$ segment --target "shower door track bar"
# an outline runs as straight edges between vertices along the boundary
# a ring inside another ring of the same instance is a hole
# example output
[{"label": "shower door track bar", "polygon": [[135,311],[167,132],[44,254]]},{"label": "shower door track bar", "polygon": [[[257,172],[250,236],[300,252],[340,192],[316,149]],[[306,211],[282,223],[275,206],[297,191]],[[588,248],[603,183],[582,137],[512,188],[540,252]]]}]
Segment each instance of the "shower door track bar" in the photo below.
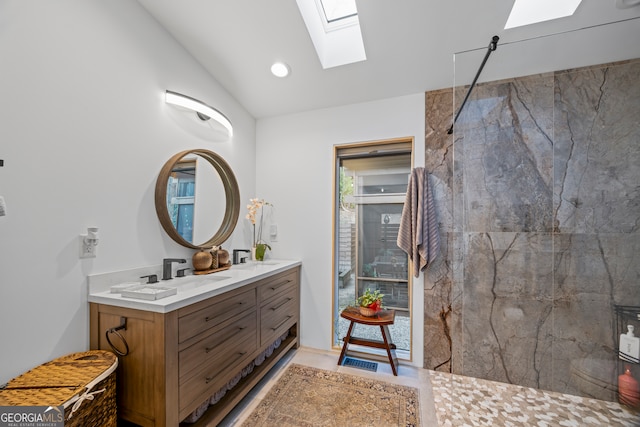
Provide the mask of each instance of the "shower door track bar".
[{"label": "shower door track bar", "polygon": [[457,112],[454,118],[453,122],[447,132],[447,134],[452,134],[456,120],[457,120],[469,97],[484,67],[491,53],[497,49],[497,45],[499,38],[496,34],[492,39],[488,47],[484,58],[469,88],[462,103]]}]

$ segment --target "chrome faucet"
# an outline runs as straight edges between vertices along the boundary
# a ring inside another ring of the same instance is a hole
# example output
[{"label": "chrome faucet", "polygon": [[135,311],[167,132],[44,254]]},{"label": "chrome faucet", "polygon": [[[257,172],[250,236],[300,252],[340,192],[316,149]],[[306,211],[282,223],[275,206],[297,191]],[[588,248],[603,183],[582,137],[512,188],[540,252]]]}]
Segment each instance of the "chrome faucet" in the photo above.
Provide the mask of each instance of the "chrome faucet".
[{"label": "chrome faucet", "polygon": [[171,280],[172,278],[172,263],[186,263],[186,259],[168,258],[167,259],[163,259],[163,269],[162,280]]},{"label": "chrome faucet", "polygon": [[234,249],[233,252],[233,258],[232,262],[235,266],[237,264],[246,262],[246,257],[240,258],[238,253],[243,252],[250,253],[251,251],[247,249]]}]

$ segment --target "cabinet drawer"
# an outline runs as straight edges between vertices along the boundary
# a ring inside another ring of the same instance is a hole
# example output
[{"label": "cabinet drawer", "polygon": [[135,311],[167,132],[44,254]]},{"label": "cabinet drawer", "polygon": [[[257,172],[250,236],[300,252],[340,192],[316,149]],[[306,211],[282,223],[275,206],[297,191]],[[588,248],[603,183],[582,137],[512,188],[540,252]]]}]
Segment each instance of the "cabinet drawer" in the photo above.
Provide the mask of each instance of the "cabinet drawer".
[{"label": "cabinet drawer", "polygon": [[180,410],[191,411],[223,386],[249,362],[257,347],[256,342],[256,329],[245,329],[246,333],[242,335],[245,339],[231,339],[227,342],[220,345],[208,353],[207,361],[199,366],[189,374],[179,380],[179,401]]},{"label": "cabinet drawer", "polygon": [[254,308],[256,304],[256,296],[253,289],[225,299],[220,300],[207,306],[197,311],[179,318],[178,323],[178,332],[179,342],[181,343],[195,336],[200,333],[221,323],[240,313]]},{"label": "cabinet drawer", "polygon": [[280,335],[284,333],[287,329],[297,321],[297,310],[298,302],[295,293],[283,293],[283,294],[267,302],[261,309],[261,323],[260,346],[268,344]]},{"label": "cabinet drawer", "polygon": [[255,332],[257,315],[256,311],[252,311],[247,315],[235,322],[215,332],[205,336],[201,340],[179,352],[179,378],[182,380],[191,376],[204,366],[206,370],[207,362],[218,353],[226,353],[226,348],[232,348],[237,342],[246,340],[250,336],[256,337]]},{"label": "cabinet drawer", "polygon": [[288,272],[284,274],[276,276],[267,280],[260,284],[258,288],[259,300],[261,304],[273,297],[281,294],[284,292],[294,292],[298,284],[296,272]]}]

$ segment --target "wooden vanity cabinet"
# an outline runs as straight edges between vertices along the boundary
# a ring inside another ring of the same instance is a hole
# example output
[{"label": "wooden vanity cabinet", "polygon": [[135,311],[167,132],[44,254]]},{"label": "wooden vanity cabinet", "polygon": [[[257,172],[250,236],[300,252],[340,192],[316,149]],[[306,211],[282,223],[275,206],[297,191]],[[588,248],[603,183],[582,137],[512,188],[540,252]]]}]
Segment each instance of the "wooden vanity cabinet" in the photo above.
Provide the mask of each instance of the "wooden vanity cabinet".
[{"label": "wooden vanity cabinet", "polygon": [[[158,313],[90,302],[90,345],[92,349],[112,350],[105,337],[106,330],[121,324],[122,318],[126,318],[126,330],[119,331],[128,343],[129,355],[119,357],[117,384],[117,398],[119,418],[144,426],[176,426],[206,400],[226,384],[279,337],[289,330],[289,335],[264,363],[254,368],[253,372],[244,378],[215,405],[211,406],[205,415],[192,426],[216,425],[250,390],[289,349],[299,346],[298,332],[300,297],[299,284],[300,268],[296,267],[168,313]],[[111,333],[112,343],[122,351],[125,346]]]}]

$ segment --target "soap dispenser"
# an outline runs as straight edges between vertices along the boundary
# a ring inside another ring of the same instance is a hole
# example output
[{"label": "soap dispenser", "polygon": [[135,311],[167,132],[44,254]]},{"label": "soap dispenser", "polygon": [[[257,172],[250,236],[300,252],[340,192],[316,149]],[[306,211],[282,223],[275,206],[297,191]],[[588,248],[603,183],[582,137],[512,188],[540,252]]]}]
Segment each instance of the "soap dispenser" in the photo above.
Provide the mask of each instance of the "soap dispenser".
[{"label": "soap dispenser", "polygon": [[620,359],[631,362],[638,363],[640,362],[640,337],[634,337],[634,325],[627,325],[628,333],[620,335],[620,340],[619,355]]}]

